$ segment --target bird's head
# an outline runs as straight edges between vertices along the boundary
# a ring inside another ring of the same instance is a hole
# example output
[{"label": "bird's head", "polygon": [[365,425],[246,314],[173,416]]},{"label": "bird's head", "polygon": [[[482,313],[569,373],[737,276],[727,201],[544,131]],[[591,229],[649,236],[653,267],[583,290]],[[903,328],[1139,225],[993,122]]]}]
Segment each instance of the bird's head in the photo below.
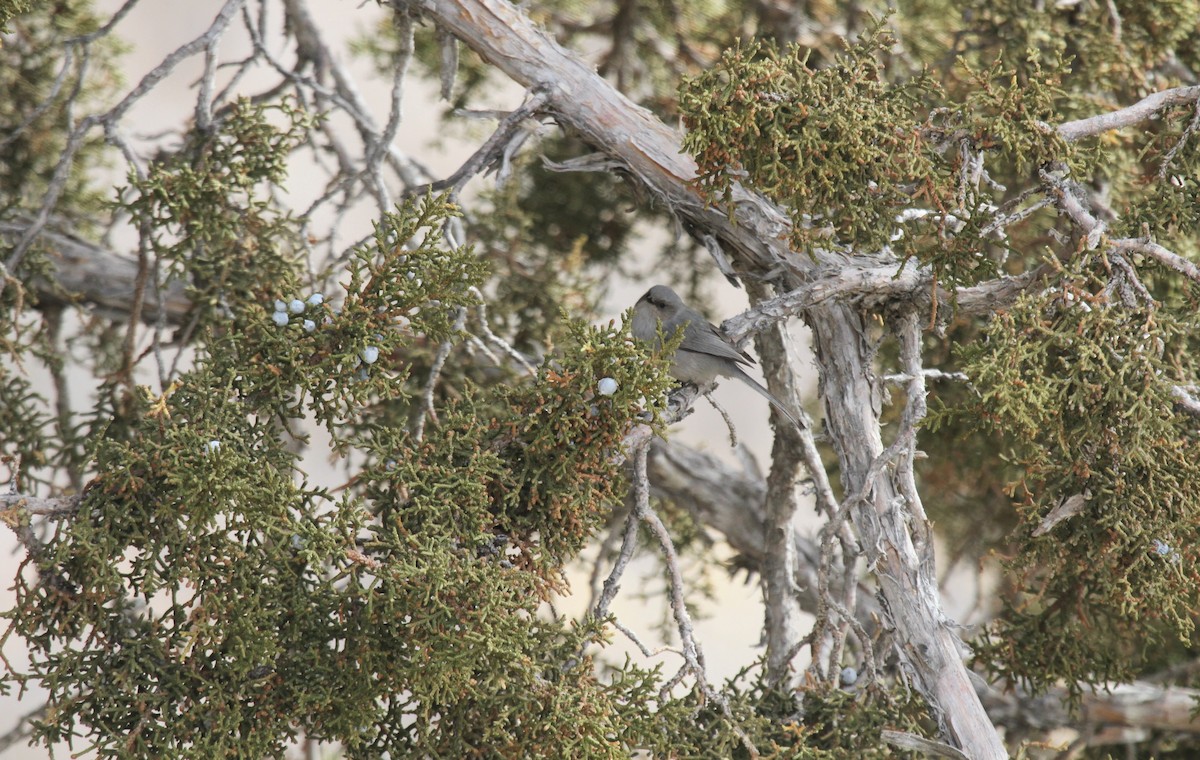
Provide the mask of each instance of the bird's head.
[{"label": "bird's head", "polygon": [[644,341],[656,340],[660,324],[669,325],[673,316],[683,308],[683,303],[677,294],[670,288],[664,285],[654,285],[635,303],[632,330],[634,337]]},{"label": "bird's head", "polygon": [[652,310],[661,318],[665,318],[673,313],[683,305],[682,300],[674,290],[664,285],[654,285],[638,301],[636,307],[639,311],[643,309]]}]

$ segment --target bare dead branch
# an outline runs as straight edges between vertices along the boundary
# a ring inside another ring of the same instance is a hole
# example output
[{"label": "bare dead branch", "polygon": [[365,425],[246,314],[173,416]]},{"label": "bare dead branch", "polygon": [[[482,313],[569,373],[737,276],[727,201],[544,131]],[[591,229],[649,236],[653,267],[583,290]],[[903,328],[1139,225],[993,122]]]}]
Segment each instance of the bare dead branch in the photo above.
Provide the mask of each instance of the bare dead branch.
[{"label": "bare dead branch", "polygon": [[1200,284],[1200,267],[1166,248],[1150,240],[1126,238],[1109,241],[1114,250],[1127,251],[1144,255],[1186,277],[1196,283]]},{"label": "bare dead branch", "polygon": [[695,637],[690,615],[687,609],[682,574],[671,536],[665,525],[650,506],[647,470],[647,446],[641,445],[632,452],[635,484],[633,515],[646,525],[657,541],[668,573],[669,600],[680,638],[687,671],[694,677],[708,700],[720,706],[731,728],[738,735],[750,758],[758,758],[758,752],[753,742],[733,717],[731,708],[727,699],[711,685],[708,678],[703,653]]},{"label": "bare dead branch", "polygon": [[[652,493],[655,497],[667,499],[685,509],[703,524],[720,533],[741,556],[738,563],[754,570],[763,569],[767,549],[765,535],[767,485],[761,477],[736,470],[718,458],[675,442],[656,440],[651,445],[648,461]],[[818,583],[819,546],[801,531],[794,531],[791,538],[794,546],[788,551],[795,560],[794,576],[800,603],[808,612],[815,612],[818,606],[816,590]],[[873,595],[868,591],[859,594],[852,608],[858,620],[869,621],[878,617],[879,611]],[[824,483],[813,483],[819,492],[831,490],[827,477],[819,470]],[[831,496],[818,496],[820,501]]]},{"label": "bare dead branch", "polygon": [[682,652],[677,648],[666,646],[661,646],[652,650],[643,643],[640,639],[633,631],[614,618],[610,624],[624,635],[637,647],[644,657],[651,659],[659,656],[665,653],[670,653],[682,656]]},{"label": "bare dead branch", "polygon": [[39,497],[21,494],[9,493],[2,493],[0,497],[0,508],[6,512],[17,511],[30,515],[50,517],[63,517],[73,515],[77,512],[82,499],[80,495],[65,497]]},{"label": "bare dead branch", "polygon": [[[56,266],[52,281],[36,280],[29,283],[43,302],[60,303],[77,299],[111,313],[128,318],[137,288],[138,266],[136,261],[120,256],[108,249],[51,229],[42,229],[39,240]],[[156,322],[161,315],[170,324],[180,324],[191,306],[181,282],[174,282],[164,290],[144,294],[141,317],[148,323]],[[10,242],[21,239],[32,228],[32,219],[0,220],[0,237]]]},{"label": "bare dead branch", "polygon": [[731,339],[740,344],[748,337],[781,320],[796,316],[827,302],[841,298],[852,299],[868,294],[882,298],[914,294],[926,278],[914,261],[901,266],[876,265],[864,266],[849,264],[823,274],[819,279],[758,303],[752,308],[723,322],[721,328]]},{"label": "bare dead branch", "polygon": [[1013,303],[1022,295],[1037,287],[1056,271],[1050,264],[1043,264],[1020,275],[1001,277],[971,287],[961,288],[957,291],[958,313],[965,315],[973,315],[988,314]]},{"label": "bare dead branch", "polygon": [[[423,393],[421,406],[414,427],[414,437],[419,443],[423,438],[426,421],[431,416],[436,420],[433,396],[444,365],[453,346],[453,341],[448,339],[442,342],[433,360]],[[453,332],[457,334],[463,331],[467,314],[467,308],[459,308],[453,328]]]},{"label": "bare dead branch", "polygon": [[[862,341],[861,315],[847,307],[834,304],[809,315],[815,346],[824,377],[826,422],[841,464],[843,483],[851,496],[844,501],[859,535],[864,556],[875,575],[897,635],[897,647],[905,673],[910,676],[942,720],[947,736],[973,758],[1004,758],[1008,753],[982,707],[962,661],[963,650],[942,609],[926,525],[910,526],[924,515],[919,503],[910,503],[909,467],[898,465],[896,477],[883,464],[901,455],[906,466],[911,458],[909,436],[900,435],[885,452],[880,435],[879,417],[882,399],[871,368],[873,357]],[[923,397],[923,377],[920,366],[909,359],[901,368],[914,379],[909,398]],[[915,425],[920,406],[905,411]],[[912,334],[912,328],[902,323],[897,335]]]},{"label": "bare dead branch", "polygon": [[1047,515],[1032,533],[1032,537],[1039,537],[1048,533],[1058,524],[1084,511],[1087,501],[1091,499],[1091,491],[1085,491],[1063,498]]},{"label": "bare dead branch", "polygon": [[[848,264],[815,281],[756,304],[749,310],[723,321],[722,331],[738,344],[777,321],[805,315],[808,311],[836,301],[851,303],[866,308],[894,307],[898,303],[908,302],[927,313],[932,302],[933,280],[930,272],[911,261],[900,268],[896,265],[870,266]],[[957,313],[965,316],[991,313],[1010,304],[1055,271],[1049,265],[1042,265],[1022,274],[1003,276],[951,292],[939,287],[937,291],[939,302],[957,301]]]},{"label": "bare dead branch", "polygon": [[737,222],[731,222],[723,211],[708,206],[689,182],[697,174],[694,161],[680,151],[676,133],[644,109],[640,109],[598,75],[595,70],[551,40],[516,7],[496,0],[412,0],[411,4],[454,33],[483,58],[526,88],[541,85],[547,87],[547,103],[561,123],[579,132],[581,136],[654,192],[671,210],[690,223],[696,223],[742,257],[757,262],[756,268],[765,272],[781,267],[806,269],[809,265],[791,253],[777,231],[790,227],[791,221],[765,200],[737,188],[734,192]]},{"label": "bare dead branch", "polygon": [[473,285],[469,290],[479,299],[479,303],[476,307],[476,314],[481,331],[486,339],[499,348],[515,362],[528,376],[536,376],[536,369],[533,362],[509,343],[495,334],[490,326],[487,315],[487,302],[481,291]]},{"label": "bare dead branch", "polygon": [[731,448],[737,447],[738,442],[736,429],[728,413],[716,400],[711,391],[707,391],[702,394],[710,404],[721,416],[727,427],[730,438],[730,444]]},{"label": "bare dead branch", "polygon": [[1108,131],[1134,125],[1153,117],[1162,110],[1169,107],[1191,103],[1200,99],[1200,85],[1175,88],[1152,94],[1135,104],[1112,112],[1063,123],[1056,130],[1067,141],[1073,142]]},{"label": "bare dead branch", "polygon": [[[595,619],[600,620],[607,616],[609,607],[619,590],[621,579],[636,549],[639,518],[635,510],[631,510],[627,516],[618,557],[610,573],[604,582],[601,595],[592,607],[591,616]],[[636,480],[633,484],[635,500],[641,498],[638,489],[649,487],[645,480]]]},{"label": "bare dead branch", "polygon": [[1200,97],[1197,97],[1192,118],[1188,125],[1178,139],[1171,147],[1164,156],[1157,175],[1160,180],[1166,179],[1171,166],[1178,152],[1184,147],[1200,128]]},{"label": "bare dead branch", "polygon": [[[799,478],[805,449],[800,439],[806,429],[780,423],[778,412],[772,410],[776,428],[771,467],[767,481],[765,535],[766,550],[763,574],[767,652],[767,679],[775,683],[784,683],[789,673],[789,657],[804,634],[798,581],[796,575],[797,560],[793,538],[799,529],[799,501],[795,484]],[[789,363],[789,345],[783,323],[777,322],[756,336],[756,346],[763,368],[764,378],[771,393],[790,408],[801,409],[797,377]],[[752,281],[748,286],[752,299],[758,301],[766,296],[766,288]],[[807,464],[817,467],[812,476],[826,480],[823,464],[818,460]]]},{"label": "bare dead branch", "polygon": [[547,94],[544,90],[535,87],[528,95],[522,105],[504,117],[492,135],[459,169],[445,179],[411,188],[405,195],[416,196],[431,192],[437,193],[448,190],[457,195],[469,181],[482,172],[498,166],[509,158],[528,138],[537,125],[527,124],[546,102]]},{"label": "bare dead branch", "polygon": [[1056,173],[1043,169],[1039,173],[1043,182],[1055,196],[1058,205],[1085,235],[1088,249],[1093,250],[1097,247],[1106,228],[1105,223],[1097,218],[1088,207],[1081,188]]},{"label": "bare dead branch", "polygon": [[[942,380],[954,382],[969,382],[969,378],[965,373],[959,372],[946,372],[941,370],[925,368],[921,371],[926,380]],[[902,373],[883,375],[883,381],[892,384],[903,384],[907,383],[912,379],[908,374]]]}]

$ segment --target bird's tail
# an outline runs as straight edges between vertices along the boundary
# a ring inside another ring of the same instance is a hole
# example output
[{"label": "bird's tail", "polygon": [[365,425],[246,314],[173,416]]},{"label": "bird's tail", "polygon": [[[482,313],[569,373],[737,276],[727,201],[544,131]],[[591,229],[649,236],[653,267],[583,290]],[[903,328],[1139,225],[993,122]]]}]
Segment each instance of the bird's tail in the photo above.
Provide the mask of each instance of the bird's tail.
[{"label": "bird's tail", "polygon": [[739,374],[739,378],[765,398],[785,417],[791,422],[793,426],[799,430],[801,426],[797,418],[788,410],[786,406],[763,386],[739,368],[737,368]]}]

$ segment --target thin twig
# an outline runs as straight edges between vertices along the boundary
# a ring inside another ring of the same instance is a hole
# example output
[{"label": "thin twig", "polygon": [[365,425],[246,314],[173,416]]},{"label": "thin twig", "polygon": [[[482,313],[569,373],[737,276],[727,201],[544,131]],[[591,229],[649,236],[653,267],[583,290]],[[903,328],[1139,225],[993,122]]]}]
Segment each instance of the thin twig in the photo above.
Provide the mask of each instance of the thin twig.
[{"label": "thin twig", "polygon": [[536,369],[530,361],[520,352],[515,349],[511,344],[497,336],[490,327],[487,316],[487,303],[482,293],[475,286],[471,286],[468,290],[480,300],[476,308],[478,322],[485,337],[503,351],[521,366],[528,375],[536,377]]},{"label": "thin twig", "polygon": [[[431,367],[424,391],[421,406],[415,426],[414,437],[417,442],[422,441],[427,417],[433,417],[437,421],[433,398],[436,386],[445,362],[453,346],[453,340],[447,338],[439,347]],[[456,334],[464,330],[467,311],[465,307],[459,307],[457,315],[453,330]]]},{"label": "thin twig", "polygon": [[619,525],[614,523],[607,528],[604,538],[597,551],[595,561],[591,563],[588,586],[590,591],[590,596],[587,607],[590,611],[595,608],[602,591],[601,569],[604,561],[616,553],[616,548],[619,538],[624,532]]},{"label": "thin twig", "polygon": [[736,430],[730,417],[726,410],[719,404],[713,396],[710,389],[702,394],[714,408],[719,412],[726,424],[729,434],[731,447],[736,447],[738,443]]},{"label": "thin twig", "polygon": [[673,647],[663,646],[653,650],[649,649],[630,629],[614,619],[610,621],[613,626],[630,640],[648,660],[666,653],[670,653],[682,655],[681,651]]},{"label": "thin twig", "polygon": [[687,608],[682,575],[677,554],[668,530],[649,504],[649,486],[647,474],[647,445],[640,445],[633,451],[634,467],[634,515],[645,524],[658,542],[668,574],[670,604],[680,638],[687,670],[693,675],[706,698],[719,705],[734,732],[751,758],[757,758],[759,754],[751,739],[734,719],[729,701],[709,683],[703,653],[694,635],[693,625]]},{"label": "thin twig", "polygon": [[543,87],[535,87],[528,94],[523,104],[503,118],[490,138],[457,170],[447,178],[411,188],[405,195],[412,197],[449,190],[457,194],[472,179],[512,152],[511,144],[518,141],[522,144],[529,134],[524,123],[536,114],[548,100],[548,92]]},{"label": "thin twig", "polygon": [[1142,254],[1171,269],[1183,275],[1194,282],[1200,283],[1200,267],[1166,248],[1149,240],[1127,238],[1123,239],[1111,240],[1110,244],[1114,249],[1133,252]]},{"label": "thin twig", "polygon": [[477,336],[469,332],[465,332],[467,351],[477,350],[481,353],[496,367],[503,367],[504,363],[498,355],[485,343]]},{"label": "thin twig", "polygon": [[1164,157],[1157,176],[1161,180],[1166,178],[1169,169],[1179,151],[1200,128],[1200,98],[1197,98],[1192,119],[1179,138],[1168,151]]},{"label": "thin twig", "polygon": [[[635,509],[630,511],[627,517],[620,550],[613,568],[604,582],[602,592],[599,598],[592,607],[591,617],[600,620],[607,616],[610,604],[616,596],[620,588],[620,582],[636,549],[639,517]],[[634,486],[635,494],[638,488],[648,487],[645,482],[639,482],[635,481]]]},{"label": "thin twig", "polygon": [[15,726],[8,732],[0,736],[0,754],[31,737],[33,733],[33,723],[46,715],[50,705],[46,703],[22,716]]}]

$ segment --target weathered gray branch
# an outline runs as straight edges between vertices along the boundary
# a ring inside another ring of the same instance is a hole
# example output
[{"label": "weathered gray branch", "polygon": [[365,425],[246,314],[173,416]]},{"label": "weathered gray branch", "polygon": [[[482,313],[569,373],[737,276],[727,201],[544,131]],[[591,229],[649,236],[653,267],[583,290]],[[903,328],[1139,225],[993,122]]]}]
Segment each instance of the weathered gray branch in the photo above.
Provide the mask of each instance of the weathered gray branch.
[{"label": "weathered gray branch", "polygon": [[[813,281],[756,304],[750,309],[722,322],[722,331],[737,343],[779,321],[803,314],[810,309],[840,300],[870,310],[907,302],[925,312],[931,307],[933,295],[933,279],[930,271],[911,261],[905,264],[871,265],[848,264]],[[1049,265],[1042,265],[1022,274],[1003,276],[951,292],[939,286],[936,294],[940,303],[957,300],[957,314],[974,315],[991,313],[1010,304],[1054,271]]]},{"label": "weathered gray branch", "polygon": [[[767,482],[765,535],[766,551],[763,575],[768,680],[773,683],[785,683],[789,673],[790,661],[805,634],[802,625],[803,611],[799,600],[794,537],[798,529],[799,499],[794,485],[801,475],[805,449],[800,438],[806,431],[782,422],[778,412],[773,410],[776,428],[771,467]],[[788,365],[788,344],[782,324],[777,323],[770,328],[758,333],[756,342],[768,390],[792,409],[800,408],[800,395],[795,374]],[[827,487],[823,463],[818,459],[807,464]],[[757,301],[766,296],[765,288],[756,283],[750,283],[751,297]]]},{"label": "weathered gray branch", "polygon": [[1075,141],[1109,131],[1133,125],[1151,118],[1164,109],[1172,106],[1189,104],[1200,98],[1200,85],[1175,88],[1152,94],[1135,104],[1112,112],[1067,122],[1058,126],[1057,130],[1067,141]]},{"label": "weathered gray branch", "polygon": [[548,106],[562,124],[576,131],[597,149],[619,161],[625,171],[634,176],[680,217],[716,235],[724,246],[753,264],[752,271],[766,272],[779,267],[807,270],[810,263],[792,255],[778,233],[791,226],[791,220],[763,198],[737,189],[732,197],[738,208],[738,222],[731,222],[722,210],[710,208],[690,181],[697,175],[694,160],[681,152],[677,133],[649,112],[635,105],[598,75],[594,68],[563,48],[537,28],[518,8],[501,0],[454,2],[450,0],[393,0],[398,5],[416,7],[460,38],[485,60],[526,88],[545,87]]},{"label": "weathered gray branch", "polygon": [[[138,263],[134,259],[121,256],[101,246],[89,243],[71,235],[44,228],[38,236],[38,242],[46,249],[55,269],[51,281],[36,280],[28,284],[38,293],[41,302],[55,303],[80,301],[124,317],[129,315],[137,291]],[[192,305],[184,293],[183,284],[176,280],[161,295],[163,316],[168,323],[179,325]],[[32,226],[32,221],[19,220],[0,220],[0,238],[11,243],[21,239]],[[152,286],[147,288],[142,300],[141,319],[152,324],[159,318],[159,295]]]},{"label": "weathered gray branch", "polygon": [[1161,245],[1149,240],[1127,238],[1110,241],[1110,245],[1117,250],[1126,251],[1142,254],[1200,284],[1200,268],[1186,259]]},{"label": "weathered gray branch", "polygon": [[[847,306],[833,304],[808,314],[822,375],[827,426],[840,463],[846,493],[864,495],[847,503],[869,566],[875,568],[881,592],[886,600],[904,661],[921,690],[946,726],[947,733],[971,758],[1007,758],[1007,751],[979,702],[962,659],[962,645],[943,613],[931,558],[922,547],[915,545],[910,520],[916,523],[910,494],[886,467],[876,466],[884,448],[880,432],[881,388],[872,371],[873,357],[861,337],[867,332],[861,315]],[[922,534],[928,531],[928,524],[917,526]],[[908,375],[920,375],[906,367]]]},{"label": "weathered gray branch", "polygon": [[81,496],[57,497],[38,497],[15,493],[2,493],[0,497],[0,510],[19,510],[29,515],[53,517],[71,516],[77,512],[81,501]]},{"label": "weathered gray branch", "polygon": [[[652,492],[656,497],[668,499],[686,509],[697,519],[722,535],[732,548],[741,555],[743,563],[755,570],[763,569],[767,551],[765,526],[768,518],[766,508],[767,484],[762,478],[733,468],[719,458],[677,443],[655,440],[650,449],[649,464]],[[799,531],[792,531],[790,555],[795,559],[794,570],[795,590],[803,607],[809,611],[817,609],[817,569],[819,562],[819,549],[816,543]],[[878,615],[879,609],[869,588],[857,595],[856,614],[860,620],[870,621]]]},{"label": "weathered gray branch", "polygon": [[1068,697],[1066,688],[1056,687],[1039,696],[1032,696],[1019,689],[1001,690],[980,685],[980,695],[994,721],[1011,729],[1040,733],[1064,727],[1075,727],[1085,735],[1089,746],[1144,740],[1146,731],[1160,731],[1200,733],[1200,718],[1195,713],[1195,707],[1200,701],[1200,690],[1138,681],[1130,684],[1117,684],[1106,690],[1085,690],[1081,700],[1081,707],[1074,715],[1066,708]]},{"label": "weathered gray branch", "polygon": [[650,505],[647,459],[647,445],[643,443],[632,451],[634,478],[633,489],[634,493],[633,514],[643,523],[658,542],[668,574],[669,582],[668,586],[670,603],[686,664],[685,669],[694,677],[708,700],[719,706],[751,758],[758,758],[758,751],[749,737],[733,718],[729,700],[711,685],[706,669],[704,657],[699,644],[695,639],[690,614],[687,608],[682,575],[677,555],[669,531]]}]

